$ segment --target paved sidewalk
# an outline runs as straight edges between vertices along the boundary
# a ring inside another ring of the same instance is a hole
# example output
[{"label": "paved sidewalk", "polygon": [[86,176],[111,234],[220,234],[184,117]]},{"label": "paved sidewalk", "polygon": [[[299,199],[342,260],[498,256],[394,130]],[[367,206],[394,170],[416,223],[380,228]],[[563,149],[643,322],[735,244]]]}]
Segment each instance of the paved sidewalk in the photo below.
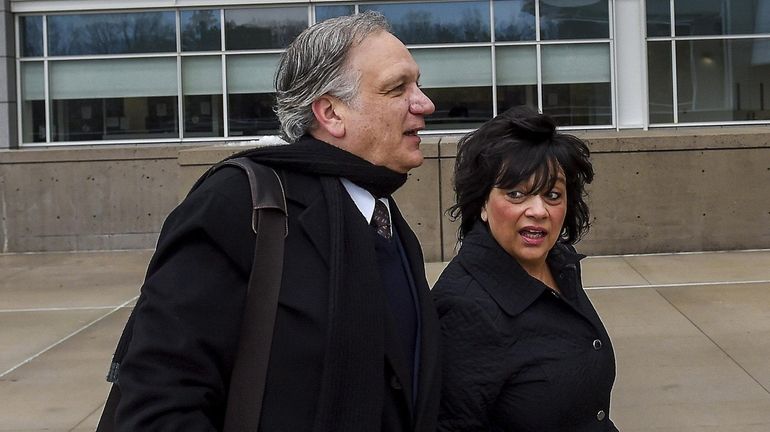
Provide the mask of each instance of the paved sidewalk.
[{"label": "paved sidewalk", "polygon": [[[770,250],[666,255],[595,257],[584,260],[583,277],[590,296],[612,336],[617,358],[618,376],[613,394],[612,417],[623,432],[770,432]],[[115,344],[137,295],[151,251],[112,251],[102,252],[23,254],[0,254],[0,431],[93,431],[110,385],[103,380]],[[427,264],[430,282],[434,281],[444,264]]]}]

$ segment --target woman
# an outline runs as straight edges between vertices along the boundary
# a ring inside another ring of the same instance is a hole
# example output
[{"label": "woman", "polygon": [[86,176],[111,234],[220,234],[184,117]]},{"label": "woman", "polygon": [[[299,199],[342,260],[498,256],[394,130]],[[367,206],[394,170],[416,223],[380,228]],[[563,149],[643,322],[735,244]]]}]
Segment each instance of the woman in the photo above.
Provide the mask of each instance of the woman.
[{"label": "woman", "polygon": [[449,210],[453,218],[461,217],[459,252],[442,274],[433,290],[443,332],[443,390],[439,422],[441,431],[531,431],[544,432],[617,431],[609,416],[610,394],[615,375],[615,360],[609,337],[582,287],[579,263],[581,257],[572,246],[588,230],[589,216],[584,187],[594,177],[587,146],[574,136],[558,133],[552,120],[527,108],[514,108],[494,118],[459,141],[455,172],[456,204]]}]

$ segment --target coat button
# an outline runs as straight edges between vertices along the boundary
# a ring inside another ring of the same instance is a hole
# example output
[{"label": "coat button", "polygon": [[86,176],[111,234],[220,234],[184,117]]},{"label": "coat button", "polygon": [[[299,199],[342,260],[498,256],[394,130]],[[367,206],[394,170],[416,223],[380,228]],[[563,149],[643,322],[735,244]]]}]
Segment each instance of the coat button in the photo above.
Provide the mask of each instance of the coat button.
[{"label": "coat button", "polygon": [[601,340],[597,339],[593,341],[593,347],[595,350],[599,350],[602,348],[602,344]]},{"label": "coat button", "polygon": [[560,297],[559,293],[555,291],[551,291],[551,294],[556,298],[560,298]]},{"label": "coat button", "polygon": [[397,377],[398,376],[393,375],[390,379],[390,387],[396,390],[402,390],[402,386]]},{"label": "coat button", "polygon": [[598,421],[602,421],[605,419],[606,415],[605,411],[603,410],[599,410],[596,415],[596,417]]}]

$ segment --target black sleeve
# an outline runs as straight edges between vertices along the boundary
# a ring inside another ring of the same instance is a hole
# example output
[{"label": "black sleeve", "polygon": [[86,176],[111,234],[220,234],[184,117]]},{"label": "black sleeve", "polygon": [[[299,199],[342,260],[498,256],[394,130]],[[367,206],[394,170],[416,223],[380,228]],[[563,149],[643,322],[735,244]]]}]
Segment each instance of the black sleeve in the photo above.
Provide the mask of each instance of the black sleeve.
[{"label": "black sleeve", "polygon": [[492,410],[508,374],[505,367],[505,347],[501,335],[488,311],[472,299],[460,297],[446,297],[437,301],[442,333],[442,363],[443,367],[442,388],[438,430],[443,432],[456,431],[470,432],[491,430],[489,414]]},{"label": "black sleeve", "polygon": [[116,422],[118,431],[214,431],[222,428],[229,375],[234,358],[255,237],[251,231],[251,200],[246,177],[234,169],[222,169],[174,210],[165,223],[142,290],[142,295],[135,309],[133,336],[120,370],[119,385],[122,395],[116,414]]}]

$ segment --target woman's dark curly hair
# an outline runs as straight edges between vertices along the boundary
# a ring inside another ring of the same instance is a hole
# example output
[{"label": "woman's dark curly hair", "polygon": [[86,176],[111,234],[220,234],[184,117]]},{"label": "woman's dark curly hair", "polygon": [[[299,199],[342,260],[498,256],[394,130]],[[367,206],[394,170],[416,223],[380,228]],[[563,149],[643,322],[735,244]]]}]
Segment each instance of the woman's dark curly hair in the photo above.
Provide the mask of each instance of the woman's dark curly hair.
[{"label": "woman's dark curly hair", "polygon": [[549,116],[541,114],[527,107],[514,107],[500,114],[459,140],[454,175],[454,188],[457,202],[447,211],[452,220],[461,219],[458,235],[460,241],[480,218],[481,209],[485,204],[493,187],[512,188],[535,175],[530,194],[537,194],[550,190],[554,185],[560,170],[564,173],[567,190],[567,211],[560,236],[570,244],[576,243],[589,229],[589,209],[584,200],[586,193],[584,186],[593,180],[594,172],[589,158],[590,152],[585,143],[574,136],[557,132],[555,123]]}]

